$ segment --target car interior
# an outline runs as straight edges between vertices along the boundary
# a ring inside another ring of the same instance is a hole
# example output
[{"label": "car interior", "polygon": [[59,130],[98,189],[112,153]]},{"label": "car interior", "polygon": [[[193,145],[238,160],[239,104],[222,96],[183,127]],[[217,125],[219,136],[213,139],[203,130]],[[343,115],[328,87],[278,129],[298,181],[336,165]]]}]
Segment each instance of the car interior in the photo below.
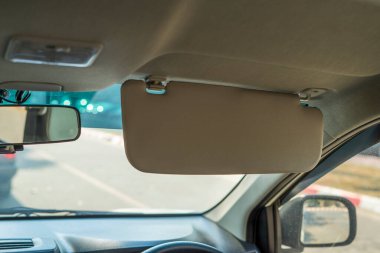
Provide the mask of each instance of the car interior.
[{"label": "car interior", "polygon": [[[0,216],[0,252],[142,252],[147,253],[202,252],[265,253],[294,252],[343,252],[356,244],[354,253],[366,248],[357,243],[365,226],[360,223],[364,207],[380,216],[380,201],[364,197],[360,205],[354,199],[357,195],[320,187],[309,188],[317,181],[335,173],[335,168],[357,155],[368,164],[379,156],[365,157],[359,153],[380,142],[380,4],[377,0],[292,0],[272,1],[250,0],[220,1],[208,0],[65,0],[1,1],[0,17],[0,155]],[[368,180],[377,173],[357,178]],[[367,242],[373,253],[378,248]]]}]

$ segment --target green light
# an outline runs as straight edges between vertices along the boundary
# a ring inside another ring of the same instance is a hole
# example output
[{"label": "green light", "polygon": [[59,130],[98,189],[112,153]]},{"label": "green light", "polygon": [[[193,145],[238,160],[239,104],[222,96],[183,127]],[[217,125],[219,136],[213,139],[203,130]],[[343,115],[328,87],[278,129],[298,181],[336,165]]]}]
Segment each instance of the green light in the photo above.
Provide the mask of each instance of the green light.
[{"label": "green light", "polygon": [[86,108],[88,111],[92,111],[94,108],[94,106],[92,104],[88,104]]},{"label": "green light", "polygon": [[68,105],[66,106],[71,105],[71,101],[66,99],[65,101],[64,99],[63,105]]},{"label": "green light", "polygon": [[81,105],[83,106],[87,105],[88,101],[85,99],[81,99],[80,102]]},{"label": "green light", "polygon": [[104,107],[100,105],[98,106],[97,106],[96,110],[99,112],[103,112],[104,111]]}]

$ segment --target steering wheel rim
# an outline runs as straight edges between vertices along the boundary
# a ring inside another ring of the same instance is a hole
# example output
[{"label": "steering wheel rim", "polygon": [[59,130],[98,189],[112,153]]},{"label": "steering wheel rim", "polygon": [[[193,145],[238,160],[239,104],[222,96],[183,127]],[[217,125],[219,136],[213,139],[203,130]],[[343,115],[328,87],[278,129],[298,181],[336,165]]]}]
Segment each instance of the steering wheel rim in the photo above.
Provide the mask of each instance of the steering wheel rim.
[{"label": "steering wheel rim", "polygon": [[143,253],[174,253],[180,250],[185,251],[183,250],[188,250],[190,253],[190,250],[196,250],[203,253],[223,253],[217,249],[216,248],[206,244],[197,242],[185,241],[176,241],[174,242],[169,242],[160,244],[152,247],[142,252]]}]

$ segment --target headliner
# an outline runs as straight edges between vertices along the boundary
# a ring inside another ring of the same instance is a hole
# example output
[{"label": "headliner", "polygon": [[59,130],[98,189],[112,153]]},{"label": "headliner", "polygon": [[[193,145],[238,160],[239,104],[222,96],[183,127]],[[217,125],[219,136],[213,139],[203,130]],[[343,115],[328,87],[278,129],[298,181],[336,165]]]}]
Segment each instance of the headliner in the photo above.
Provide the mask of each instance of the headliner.
[{"label": "headliner", "polygon": [[101,43],[104,47],[98,58],[90,68],[75,68],[11,63],[0,58],[0,81],[16,81],[54,83],[62,85],[64,90],[96,90],[114,83],[120,83],[130,79],[143,79],[149,75],[164,76],[171,80],[210,84],[217,84],[290,93],[297,93],[307,88],[321,88],[329,90],[325,94],[310,101],[309,105],[318,107],[323,112],[325,128],[324,141],[326,145],[365,123],[380,118],[380,102],[375,94],[379,94],[380,62],[380,2],[376,0],[280,0],[276,1],[242,0],[231,1],[177,0],[148,1],[106,0],[60,1],[39,0],[28,1],[3,1],[0,10],[0,45],[4,53],[8,40],[16,35]]},{"label": "headliner", "polygon": [[104,49],[94,64],[88,68],[74,68],[10,63],[1,58],[0,63],[0,81],[28,81],[57,83],[63,85],[65,90],[92,90],[129,79],[141,79],[148,75],[163,75],[175,80],[190,80],[205,83],[220,83],[226,85],[250,87],[258,89],[283,91],[295,93],[306,88],[314,87],[340,90],[377,76],[380,72],[380,2],[371,0],[365,1],[336,0],[320,1],[307,0],[267,1],[176,1],[135,1],[113,0],[56,1],[39,0],[35,1],[4,1],[0,10],[0,46],[5,50],[7,43],[12,36],[22,35],[78,41],[98,42],[104,44]]}]

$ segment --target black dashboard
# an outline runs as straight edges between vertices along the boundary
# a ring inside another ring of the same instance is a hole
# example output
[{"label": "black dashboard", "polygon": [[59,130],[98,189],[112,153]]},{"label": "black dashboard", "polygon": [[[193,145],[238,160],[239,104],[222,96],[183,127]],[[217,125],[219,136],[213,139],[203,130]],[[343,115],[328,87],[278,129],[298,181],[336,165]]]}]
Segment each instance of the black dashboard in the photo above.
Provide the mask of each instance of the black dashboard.
[{"label": "black dashboard", "polygon": [[259,252],[255,246],[243,243],[211,221],[200,215],[189,215],[191,216],[145,217],[130,217],[70,218],[43,218],[0,220],[0,252],[112,252],[141,252],[151,247],[162,243],[176,241],[190,241],[203,243],[214,247],[223,252],[232,252],[236,253],[243,252]]}]

